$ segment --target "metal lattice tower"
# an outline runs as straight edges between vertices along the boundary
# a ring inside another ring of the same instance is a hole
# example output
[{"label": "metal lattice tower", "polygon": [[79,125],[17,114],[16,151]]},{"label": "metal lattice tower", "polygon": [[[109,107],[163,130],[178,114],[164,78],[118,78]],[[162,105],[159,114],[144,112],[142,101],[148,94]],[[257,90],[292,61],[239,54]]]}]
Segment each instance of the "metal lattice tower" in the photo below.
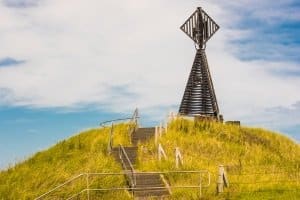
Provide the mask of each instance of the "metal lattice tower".
[{"label": "metal lattice tower", "polygon": [[219,28],[219,27],[211,17],[199,6],[197,9],[187,20],[181,27],[181,30],[187,34],[195,43],[196,49],[196,54],[192,68],[189,77],[182,100],[179,111],[179,115],[205,117],[214,118],[220,120],[219,110],[217,101],[209,69],[205,51],[206,43]]}]

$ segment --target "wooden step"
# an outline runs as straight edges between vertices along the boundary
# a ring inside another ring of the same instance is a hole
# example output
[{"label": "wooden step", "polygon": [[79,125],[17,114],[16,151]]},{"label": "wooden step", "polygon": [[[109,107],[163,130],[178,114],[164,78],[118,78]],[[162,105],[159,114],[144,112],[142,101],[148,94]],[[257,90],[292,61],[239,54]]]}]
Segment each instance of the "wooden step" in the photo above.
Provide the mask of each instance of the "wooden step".
[{"label": "wooden step", "polygon": [[159,197],[166,196],[170,195],[168,190],[165,188],[161,188],[163,189],[146,189],[139,191],[134,191],[134,196],[137,197]]},{"label": "wooden step", "polygon": [[138,131],[143,132],[155,132],[155,127],[149,127],[147,128],[138,128],[137,132]]},{"label": "wooden step", "polygon": [[[153,197],[158,198],[170,195],[168,190],[160,175],[153,173],[136,173],[136,184],[133,190],[135,199],[148,199],[148,197]],[[139,128],[133,133],[131,138],[133,145],[137,145],[138,142],[144,142],[154,137],[155,133],[155,127],[150,127],[148,128]],[[131,164],[134,166],[136,162],[137,158],[138,150],[138,146],[132,147],[123,147],[126,153]],[[119,147],[114,147],[111,152],[112,156],[120,163],[122,163],[119,156]],[[129,162],[125,159],[122,161],[124,162],[123,166],[122,166],[124,170],[129,170],[130,166]]]},{"label": "wooden step", "polygon": [[140,128],[135,131],[132,135],[132,143],[135,145],[139,144],[137,143],[140,142],[144,142],[152,138],[153,136],[154,138],[155,132],[155,127],[151,127],[149,128]]},{"label": "wooden step", "polygon": [[[133,166],[134,165],[135,165],[137,158],[137,149],[139,148],[135,147],[124,147],[124,149],[129,159]],[[111,152],[112,156],[116,159],[117,162],[121,163],[121,161],[119,157],[119,147],[114,147]],[[129,162],[128,164],[125,158],[124,162],[125,160],[125,165],[129,167]]]},{"label": "wooden step", "polygon": [[141,174],[136,174],[136,185],[134,191],[134,196],[137,197],[159,197],[169,195],[169,192],[165,185],[165,184],[159,174],[155,174],[149,173],[150,174],[144,173],[139,173]]}]

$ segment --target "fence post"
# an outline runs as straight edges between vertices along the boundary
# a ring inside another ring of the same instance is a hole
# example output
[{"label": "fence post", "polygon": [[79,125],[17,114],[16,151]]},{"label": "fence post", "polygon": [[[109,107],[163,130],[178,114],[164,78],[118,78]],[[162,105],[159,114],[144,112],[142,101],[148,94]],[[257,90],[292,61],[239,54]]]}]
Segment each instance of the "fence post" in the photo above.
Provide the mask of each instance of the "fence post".
[{"label": "fence post", "polygon": [[159,143],[158,150],[158,160],[161,161],[161,156],[160,149],[161,145]]},{"label": "fence post", "polygon": [[169,122],[173,121],[173,112],[170,112],[169,115]]},{"label": "fence post", "polygon": [[168,122],[166,120],[165,125],[165,133],[167,133],[168,129]]},{"label": "fence post", "polygon": [[176,163],[174,164],[176,164],[176,168],[180,167],[179,166],[179,161],[182,166],[183,164],[183,160],[182,156],[178,147],[176,147],[175,150],[175,159]]},{"label": "fence post", "polygon": [[113,142],[113,137],[114,125],[112,122],[112,124],[109,137],[108,148],[107,146],[108,150],[109,155],[110,154],[112,150]]},{"label": "fence post", "polygon": [[297,185],[298,186],[299,186],[300,172],[299,168],[299,164],[297,164],[296,168],[297,170],[296,171]]},{"label": "fence post", "polygon": [[162,123],[160,121],[159,130],[159,135],[161,138],[162,134]]},{"label": "fence post", "polygon": [[86,181],[87,187],[87,200],[90,200],[89,187],[89,174],[87,173]]},{"label": "fence post", "polygon": [[160,162],[163,155],[166,160],[167,158],[166,153],[165,153],[164,149],[163,149],[161,144],[159,144],[158,147],[158,159]]},{"label": "fence post", "polygon": [[223,173],[224,175],[224,167],[225,166],[221,165],[219,167],[218,177],[217,186],[217,192],[218,194],[223,192],[224,182]]},{"label": "fence post", "polygon": [[139,118],[138,114],[139,116],[138,109],[137,107],[135,110],[135,122],[134,122],[136,126],[137,129],[138,127],[138,116]]},{"label": "fence post", "polygon": [[158,141],[158,126],[155,126],[155,145],[157,145]]},{"label": "fence post", "polygon": [[200,180],[199,187],[199,196],[201,200],[202,197],[202,180],[201,173],[199,173],[199,182]]},{"label": "fence post", "polygon": [[217,185],[217,192],[218,194],[223,192],[224,190],[224,184],[227,188],[229,185],[229,184],[227,176],[225,172],[224,166],[222,165],[219,166],[219,171]]},{"label": "fence post", "polygon": [[177,115],[173,112],[171,112],[171,121],[176,120],[177,119]]}]

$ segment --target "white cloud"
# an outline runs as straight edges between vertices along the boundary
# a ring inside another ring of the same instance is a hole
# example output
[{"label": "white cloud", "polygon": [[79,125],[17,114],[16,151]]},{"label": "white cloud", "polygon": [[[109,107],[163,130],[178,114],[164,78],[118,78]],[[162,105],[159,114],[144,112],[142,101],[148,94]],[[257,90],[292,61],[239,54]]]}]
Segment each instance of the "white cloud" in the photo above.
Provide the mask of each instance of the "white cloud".
[{"label": "white cloud", "polygon": [[[112,1],[54,0],[45,0],[34,6],[26,8],[13,8],[0,5],[0,55],[4,57],[10,57],[27,61],[22,66],[6,68],[0,68],[0,83],[2,104],[19,105],[34,107],[76,107],[82,105],[97,104],[111,111],[127,111],[137,106],[144,110],[156,110],[156,113],[164,113],[169,108],[179,104],[182,96],[195,53],[192,42],[178,28],[199,4],[194,2],[130,0],[116,2]],[[232,119],[248,119],[257,117],[257,111],[272,107],[291,105],[300,100],[297,86],[300,82],[300,78],[295,77],[291,78],[277,76],[269,71],[290,68],[297,68],[297,64],[290,62],[277,62],[257,60],[251,61],[242,61],[235,57],[234,53],[240,51],[241,47],[231,43],[232,38],[239,39],[249,37],[254,33],[250,30],[238,29],[231,24],[241,21],[243,8],[253,8],[257,13],[265,13],[264,16],[257,14],[258,17],[273,17],[263,11],[273,1],[232,1],[225,3],[218,1],[206,1],[201,3],[205,9],[221,26],[220,31],[209,41],[207,51],[210,65],[221,110],[225,117]],[[234,13],[236,8],[240,8],[240,13]],[[275,4],[283,5],[285,1],[280,1]]]}]

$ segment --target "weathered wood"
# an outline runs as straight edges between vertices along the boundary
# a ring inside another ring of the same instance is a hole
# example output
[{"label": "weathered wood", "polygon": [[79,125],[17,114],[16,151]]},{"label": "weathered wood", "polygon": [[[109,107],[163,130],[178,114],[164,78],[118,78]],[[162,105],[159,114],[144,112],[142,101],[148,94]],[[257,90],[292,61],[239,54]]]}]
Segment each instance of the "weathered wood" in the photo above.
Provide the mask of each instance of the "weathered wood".
[{"label": "weathered wood", "polygon": [[161,161],[162,157],[165,159],[167,159],[167,156],[161,144],[159,144],[158,147],[158,160]]},{"label": "weathered wood", "polygon": [[218,178],[217,183],[217,193],[221,193],[223,192],[224,182],[223,175],[224,171],[224,167],[223,166],[219,166]]},{"label": "weathered wood", "polygon": [[217,192],[218,194],[223,192],[224,190],[224,186],[227,187],[229,187],[229,183],[225,170],[223,165],[221,165],[220,164],[219,169],[217,184]]},{"label": "weathered wood", "polygon": [[169,132],[168,131],[168,123],[169,122],[165,121],[165,133]]},{"label": "weathered wood", "polygon": [[158,126],[155,126],[155,145],[157,145],[158,141],[158,133],[159,135],[158,130]]},{"label": "weathered wood", "polygon": [[181,153],[178,147],[176,147],[175,150],[175,158],[176,168],[179,168],[179,164],[183,165],[183,158]]},{"label": "weathered wood", "polygon": [[163,128],[162,123],[160,123],[159,128],[159,136],[161,137],[162,136]]}]

